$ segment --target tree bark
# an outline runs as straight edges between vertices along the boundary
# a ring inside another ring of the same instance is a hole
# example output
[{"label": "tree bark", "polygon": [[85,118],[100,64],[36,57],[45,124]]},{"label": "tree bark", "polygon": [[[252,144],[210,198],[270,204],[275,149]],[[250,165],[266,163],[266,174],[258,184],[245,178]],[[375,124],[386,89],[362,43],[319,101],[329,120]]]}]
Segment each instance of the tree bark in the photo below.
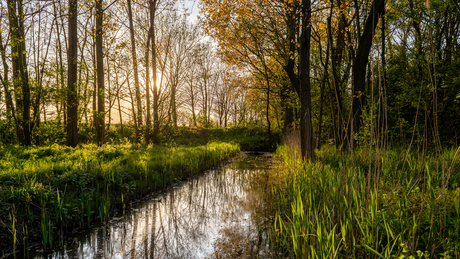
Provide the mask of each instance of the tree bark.
[{"label": "tree bark", "polygon": [[331,1],[331,11],[330,15],[327,20],[327,25],[328,43],[329,41],[328,47],[331,48],[331,53],[332,73],[334,86],[334,90],[335,98],[337,103],[338,119],[338,126],[337,130],[338,130],[337,134],[340,142],[339,145],[343,144],[343,130],[344,120],[342,98],[340,87],[340,81],[338,77],[338,72],[337,72],[340,62],[338,58],[338,52],[342,53],[343,48],[336,47],[336,48],[332,47],[333,43],[331,28],[332,5]]},{"label": "tree bark", "polygon": [[19,127],[18,121],[16,117],[16,113],[11,92],[9,88],[10,83],[8,79],[8,72],[9,68],[6,59],[5,49],[3,45],[3,40],[0,32],[0,52],[4,71],[4,75],[2,78],[0,74],[0,76],[1,82],[3,86],[5,94],[5,98],[7,106],[7,118],[10,123],[11,116],[13,118],[15,126],[15,128],[17,136],[19,135],[19,131],[20,125]]},{"label": "tree bark", "polygon": [[[57,42],[57,53],[56,53],[58,60],[58,70],[59,70],[58,74],[59,78],[58,91],[64,87],[64,72],[62,52],[61,35],[60,27],[58,22],[58,18],[60,15],[57,11],[56,2],[53,0],[53,5],[54,15],[56,20]],[[58,115],[58,122],[60,125],[61,119],[61,112],[62,108],[66,106],[64,96],[63,98],[61,94],[59,94],[60,98],[55,102],[60,102],[61,106],[61,108],[59,108]],[[68,125],[66,123],[67,117],[64,109],[63,113],[64,125]]]},{"label": "tree bark", "polygon": [[93,121],[93,125],[96,129],[97,119],[97,73],[96,54],[96,42],[94,41],[92,45],[92,56],[93,76],[93,82],[92,101],[92,109]]},{"label": "tree bark", "polygon": [[[133,62],[134,74],[135,87],[137,107],[138,112],[137,113],[137,126],[135,130],[136,137],[135,138],[137,143],[139,141],[142,123],[142,104],[140,90],[138,71],[138,65],[135,40],[132,13],[132,7],[131,0],[127,0],[128,8],[128,14],[129,24],[131,43],[131,49]],[[149,83],[147,79],[146,88],[147,90]]]},{"label": "tree bark", "polygon": [[[22,127],[19,132],[18,138],[24,145],[29,146],[31,145],[30,123],[30,90],[26,59],[24,23],[23,4],[23,0],[8,0],[8,5],[10,28],[13,67],[13,82],[16,90],[23,95],[18,95],[17,100],[16,107],[22,107],[17,110],[22,112],[22,121],[20,124]],[[21,113],[17,115],[20,117]]]},{"label": "tree bark", "polygon": [[296,17],[298,6],[297,0],[293,0],[292,3],[288,1],[288,6],[286,14],[286,22],[288,26],[289,51],[289,52],[285,60],[285,64],[284,69],[290,80],[292,89],[297,92],[298,95],[300,95],[300,86],[298,75],[294,72],[295,64],[296,40],[296,35],[297,21]]},{"label": "tree bark", "polygon": [[290,82],[290,87],[284,87],[283,95],[284,117],[284,121],[283,134],[285,135],[289,133],[293,125],[294,121],[294,116],[293,109],[290,103],[285,102],[288,100],[290,90],[295,91],[298,95],[300,94],[299,83],[300,85],[298,75],[294,72],[295,64],[296,42],[297,13],[298,4],[297,0],[291,1],[293,2],[288,1],[288,6],[286,14],[286,22],[288,26],[289,52],[285,59],[285,64],[284,69],[289,78]]},{"label": "tree bark", "polygon": [[354,146],[354,133],[359,131],[360,121],[360,117],[362,113],[364,98],[366,75],[366,68],[368,63],[370,50],[372,45],[373,36],[374,36],[379,17],[382,13],[384,8],[384,0],[374,0],[372,4],[371,9],[367,18],[363,32],[359,39],[358,48],[353,64],[353,79],[354,81],[352,94],[353,98],[352,103],[350,118],[348,125],[348,145],[351,151]]},{"label": "tree bark", "polygon": [[147,146],[150,142],[151,135],[150,130],[151,123],[150,118],[150,111],[149,113],[150,107],[150,95],[149,91],[150,81],[150,56],[149,58],[150,52],[150,40],[151,34],[149,29],[145,54],[145,67],[147,72],[146,75],[146,81],[145,79],[146,85],[146,96],[148,116],[146,118],[145,139]]},{"label": "tree bark", "polygon": [[310,74],[310,49],[311,27],[310,19],[311,17],[311,4],[310,0],[302,0],[302,21],[300,41],[300,111],[300,115],[301,153],[302,157],[306,160],[314,161],[314,149],[313,130],[311,118],[311,97]]},{"label": "tree bark", "polygon": [[[150,31],[151,35],[152,55],[152,65],[153,97],[153,112],[154,126],[153,130],[152,139],[154,144],[159,144],[159,133],[160,129],[159,120],[159,107],[158,103],[159,99],[158,86],[157,88],[156,59],[156,54],[155,33],[155,29],[154,25],[156,9],[157,9],[157,4],[158,0],[150,0]],[[148,100],[148,113],[149,115],[150,100]],[[149,120],[149,118],[146,119]]]},{"label": "tree bark", "polygon": [[97,100],[97,112],[96,125],[97,145],[102,146],[105,142],[105,113],[104,80],[104,75],[103,52],[103,32],[102,28],[103,24],[103,15],[102,0],[96,0],[96,6],[95,4],[96,12],[96,54],[97,76]]},{"label": "tree bark", "polygon": [[76,147],[78,143],[78,99],[76,85],[77,87],[77,71],[78,49],[78,45],[77,12],[77,0],[69,0],[69,27],[68,31],[69,35],[68,66],[68,79],[67,102],[67,145],[72,147]]}]

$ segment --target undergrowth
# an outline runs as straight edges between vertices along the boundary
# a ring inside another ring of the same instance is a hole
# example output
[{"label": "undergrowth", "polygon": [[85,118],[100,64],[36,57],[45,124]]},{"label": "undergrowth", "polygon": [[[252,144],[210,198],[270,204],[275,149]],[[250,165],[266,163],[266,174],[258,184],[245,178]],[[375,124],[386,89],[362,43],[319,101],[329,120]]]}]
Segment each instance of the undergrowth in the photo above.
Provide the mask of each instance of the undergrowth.
[{"label": "undergrowth", "polygon": [[181,145],[194,146],[206,144],[208,142],[223,142],[235,144],[240,146],[241,150],[246,151],[275,151],[277,144],[281,139],[281,132],[276,130],[271,133],[271,139],[268,138],[268,134],[264,128],[253,126],[230,126],[232,127],[220,128],[185,127],[176,128],[170,135],[169,138],[166,142],[174,145]]}]

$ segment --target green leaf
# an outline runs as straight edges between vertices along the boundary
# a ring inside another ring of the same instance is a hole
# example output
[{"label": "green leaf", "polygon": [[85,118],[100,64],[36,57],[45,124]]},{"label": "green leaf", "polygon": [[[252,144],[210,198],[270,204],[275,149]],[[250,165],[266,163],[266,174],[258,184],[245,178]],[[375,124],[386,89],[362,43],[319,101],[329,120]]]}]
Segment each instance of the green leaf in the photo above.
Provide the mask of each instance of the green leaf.
[{"label": "green leaf", "polygon": [[367,245],[364,245],[367,249],[371,251],[377,255],[382,258],[385,258],[383,255]]}]

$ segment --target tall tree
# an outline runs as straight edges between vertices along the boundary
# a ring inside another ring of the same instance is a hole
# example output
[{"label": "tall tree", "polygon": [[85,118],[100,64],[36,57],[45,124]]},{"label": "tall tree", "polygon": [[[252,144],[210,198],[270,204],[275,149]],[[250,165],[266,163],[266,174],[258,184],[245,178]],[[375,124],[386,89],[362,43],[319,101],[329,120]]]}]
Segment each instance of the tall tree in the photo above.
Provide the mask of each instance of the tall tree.
[{"label": "tall tree", "polygon": [[96,52],[97,74],[97,113],[96,124],[97,144],[102,146],[105,142],[105,100],[104,95],[105,91],[104,86],[104,73],[103,50],[103,32],[102,28],[103,24],[103,15],[102,0],[96,0],[96,6],[95,4],[96,14]]},{"label": "tall tree", "polygon": [[[153,116],[154,116],[153,120],[154,125],[152,138],[154,144],[159,144],[159,135],[160,131],[159,118],[159,96],[157,82],[157,72],[156,70],[157,56],[155,40],[155,25],[154,27],[156,10],[157,10],[158,0],[150,0],[150,4],[149,8],[150,14],[150,35],[152,51],[152,74],[153,96]],[[147,132],[149,132],[150,125],[150,108],[149,87],[146,87],[148,95],[147,96],[147,111],[148,109],[147,118]]]},{"label": "tall tree", "polygon": [[300,123],[301,145],[301,154],[303,158],[310,160],[314,160],[314,148],[313,129],[311,117],[312,112],[311,109],[311,97],[310,74],[310,50],[311,28],[311,0],[302,0],[302,5],[301,9],[302,15],[302,19],[300,43]]},{"label": "tall tree", "polygon": [[[137,108],[138,112],[137,117],[137,125],[135,131],[136,137],[136,141],[139,141],[140,133],[140,128],[142,125],[142,104],[140,90],[138,70],[138,65],[136,49],[136,45],[134,31],[132,12],[132,5],[131,0],[127,0],[128,8],[128,15],[129,25],[131,44],[131,50],[133,62],[134,74],[135,87],[136,95]],[[148,81],[147,84],[145,85],[148,85]]]},{"label": "tall tree", "polygon": [[282,97],[285,110],[284,125],[283,132],[284,134],[288,133],[293,125],[294,121],[294,117],[292,105],[290,105],[287,101],[290,91],[295,91],[298,95],[300,91],[299,87],[299,79],[298,75],[294,72],[295,66],[296,40],[296,32],[298,25],[298,0],[294,0],[292,1],[286,1],[286,22],[288,34],[289,46],[289,50],[285,58],[285,62],[284,69],[290,81],[290,88],[285,89]]},{"label": "tall tree", "polygon": [[30,92],[29,79],[27,67],[27,63],[25,39],[24,21],[23,4],[23,0],[7,0],[9,16],[11,44],[13,67],[13,82],[16,94],[17,92],[16,99],[17,101],[16,105],[19,118],[22,114],[22,123],[20,123],[22,129],[18,131],[19,135],[18,138],[25,146],[31,146],[30,118]]},{"label": "tall tree", "polygon": [[68,59],[68,79],[67,102],[67,145],[74,147],[78,144],[78,99],[76,85],[77,87],[77,76],[78,44],[78,39],[77,16],[78,11],[77,6],[77,0],[69,0],[69,11],[68,20],[69,18],[68,27],[69,25],[68,32],[69,36],[68,38],[69,42]]},{"label": "tall tree", "polygon": [[353,63],[353,78],[352,105],[349,123],[348,124],[348,142],[346,143],[352,150],[354,146],[354,132],[359,132],[360,119],[363,107],[366,78],[366,70],[369,60],[369,56],[376,27],[380,16],[384,9],[385,0],[374,0],[365,23],[364,32],[359,36],[358,48]]},{"label": "tall tree", "polygon": [[19,132],[20,126],[16,117],[16,113],[11,92],[9,88],[10,83],[8,77],[8,72],[9,68],[7,62],[6,54],[5,52],[5,48],[3,44],[2,34],[0,32],[0,53],[2,61],[4,71],[3,78],[0,73],[0,80],[3,86],[7,108],[7,118],[9,122],[11,117],[12,117],[14,121],[16,133],[17,137],[21,134]]}]

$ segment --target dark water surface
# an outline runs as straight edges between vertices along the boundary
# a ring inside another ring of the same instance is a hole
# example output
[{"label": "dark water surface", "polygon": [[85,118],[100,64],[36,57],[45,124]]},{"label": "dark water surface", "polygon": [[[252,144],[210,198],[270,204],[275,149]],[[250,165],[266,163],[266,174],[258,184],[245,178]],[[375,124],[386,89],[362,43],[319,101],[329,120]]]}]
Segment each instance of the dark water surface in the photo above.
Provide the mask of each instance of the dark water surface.
[{"label": "dark water surface", "polygon": [[201,176],[178,184],[164,193],[141,202],[128,211],[111,219],[108,223],[97,226],[73,238],[62,250],[49,253],[41,251],[30,251],[30,258],[233,258],[237,257],[250,258],[258,257],[263,258],[269,257],[268,236],[265,226],[270,220],[270,212],[263,196],[266,191],[270,168],[275,164],[271,153],[258,154],[245,153],[219,169],[208,171]]}]

